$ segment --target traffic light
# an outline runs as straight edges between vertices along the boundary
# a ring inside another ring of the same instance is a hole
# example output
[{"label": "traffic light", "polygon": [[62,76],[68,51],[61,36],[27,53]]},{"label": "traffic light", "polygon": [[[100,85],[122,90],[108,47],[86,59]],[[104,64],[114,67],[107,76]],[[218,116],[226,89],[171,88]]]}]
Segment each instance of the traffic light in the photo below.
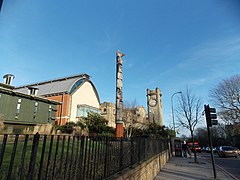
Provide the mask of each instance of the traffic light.
[{"label": "traffic light", "polygon": [[218,120],[215,119],[217,119],[216,110],[215,108],[210,108],[209,105],[204,105],[205,113],[207,124],[209,127],[212,127],[212,125],[216,125],[218,124]]}]

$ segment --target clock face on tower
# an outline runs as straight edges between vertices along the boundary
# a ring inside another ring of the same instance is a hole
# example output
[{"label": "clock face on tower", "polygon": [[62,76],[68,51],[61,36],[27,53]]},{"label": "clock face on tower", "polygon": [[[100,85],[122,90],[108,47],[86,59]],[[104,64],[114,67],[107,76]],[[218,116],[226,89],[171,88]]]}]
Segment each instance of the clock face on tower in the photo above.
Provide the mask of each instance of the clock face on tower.
[{"label": "clock face on tower", "polygon": [[152,98],[148,101],[149,106],[153,107],[156,106],[157,102],[157,100]]}]

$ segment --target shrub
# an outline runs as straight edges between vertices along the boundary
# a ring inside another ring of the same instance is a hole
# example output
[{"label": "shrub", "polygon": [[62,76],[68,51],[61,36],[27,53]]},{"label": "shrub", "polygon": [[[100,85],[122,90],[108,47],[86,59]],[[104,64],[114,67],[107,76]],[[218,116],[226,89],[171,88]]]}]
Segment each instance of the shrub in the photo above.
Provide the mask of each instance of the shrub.
[{"label": "shrub", "polygon": [[58,131],[59,130],[63,133],[72,134],[74,129],[75,123],[73,122],[69,122],[64,125],[58,127]]}]

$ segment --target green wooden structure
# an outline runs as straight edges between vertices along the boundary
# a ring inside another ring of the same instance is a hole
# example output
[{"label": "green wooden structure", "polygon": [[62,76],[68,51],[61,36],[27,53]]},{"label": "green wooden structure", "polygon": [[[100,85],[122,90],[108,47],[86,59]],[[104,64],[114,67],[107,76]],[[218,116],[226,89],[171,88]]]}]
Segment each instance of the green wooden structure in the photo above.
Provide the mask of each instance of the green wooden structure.
[{"label": "green wooden structure", "polygon": [[25,94],[14,91],[12,86],[6,84],[0,83],[0,122],[1,120],[4,124],[27,125],[31,125],[42,124],[53,123],[55,119],[57,106],[59,102],[52,101],[38,96]]}]

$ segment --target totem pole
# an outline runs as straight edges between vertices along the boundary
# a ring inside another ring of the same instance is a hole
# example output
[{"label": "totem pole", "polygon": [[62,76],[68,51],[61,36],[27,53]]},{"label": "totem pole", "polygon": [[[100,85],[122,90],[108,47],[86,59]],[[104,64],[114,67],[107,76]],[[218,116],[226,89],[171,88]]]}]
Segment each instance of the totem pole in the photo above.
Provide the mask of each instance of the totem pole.
[{"label": "totem pole", "polygon": [[124,54],[123,54],[118,50],[116,53],[116,59],[117,63],[116,68],[116,111],[115,115],[116,127],[116,136],[117,138],[125,136],[124,135],[124,130],[122,117],[123,111],[123,105],[122,88],[122,57],[126,55]]}]

